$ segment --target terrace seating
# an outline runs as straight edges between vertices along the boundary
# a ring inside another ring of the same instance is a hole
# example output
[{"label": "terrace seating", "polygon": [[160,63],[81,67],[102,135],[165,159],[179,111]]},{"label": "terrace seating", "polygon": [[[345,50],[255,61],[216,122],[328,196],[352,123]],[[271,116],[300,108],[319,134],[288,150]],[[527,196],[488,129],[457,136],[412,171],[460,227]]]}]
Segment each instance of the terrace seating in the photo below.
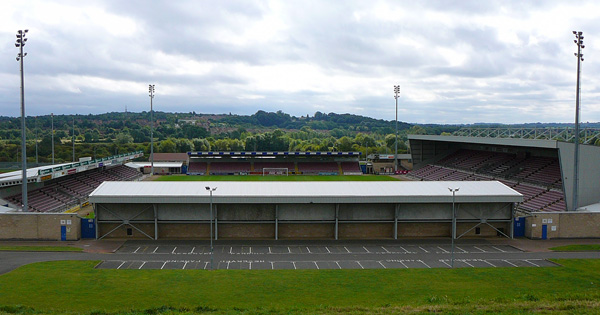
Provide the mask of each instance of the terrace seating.
[{"label": "terrace seating", "polygon": [[292,172],[295,170],[295,166],[293,162],[254,162],[254,172],[258,172],[262,173],[264,168],[287,168],[288,172]]},{"label": "terrace seating", "polygon": [[303,174],[309,174],[330,173],[339,173],[338,163],[334,162],[298,162],[298,170]]},{"label": "terrace seating", "polygon": [[245,172],[247,173],[250,172],[251,166],[249,162],[214,162],[210,164],[210,174],[229,174]]},{"label": "terrace seating", "polygon": [[[28,211],[43,212],[54,212],[64,210],[68,205],[72,205],[85,198],[104,181],[111,180],[131,180],[141,175],[134,169],[121,165],[116,167],[103,170],[97,169],[59,178],[47,183],[44,187],[37,189],[28,192]],[[22,198],[21,194],[11,196],[7,197],[8,201],[17,205],[22,205]]]},{"label": "terrace seating", "polygon": [[188,169],[188,174],[197,174],[202,175],[206,174],[207,170],[207,163],[205,162],[190,162]]},{"label": "terrace seating", "polygon": [[362,171],[359,164],[356,162],[341,162],[341,166],[343,174],[349,174],[347,175],[354,174],[362,174]]}]

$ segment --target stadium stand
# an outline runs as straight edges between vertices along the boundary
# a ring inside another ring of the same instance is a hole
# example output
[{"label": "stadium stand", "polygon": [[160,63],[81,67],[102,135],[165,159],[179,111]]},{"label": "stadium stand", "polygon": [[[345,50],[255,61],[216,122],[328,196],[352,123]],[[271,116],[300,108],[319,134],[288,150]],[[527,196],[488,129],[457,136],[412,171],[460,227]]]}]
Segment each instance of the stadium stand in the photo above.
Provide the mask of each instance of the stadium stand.
[{"label": "stadium stand", "polygon": [[[44,187],[34,190],[28,191],[28,201],[29,211],[42,212],[57,212],[65,210],[71,205],[77,204],[81,201],[87,199],[90,193],[98,187],[103,181],[126,181],[133,180],[141,176],[139,172],[124,165],[120,165],[115,167],[104,169],[96,169],[59,178],[48,182]],[[20,193],[6,198],[10,202],[18,205],[22,204],[22,197]]]},{"label": "stadium stand", "polygon": [[188,173],[194,175],[205,175],[207,171],[207,163],[205,162],[190,162],[188,170]]},{"label": "stadium stand", "polygon": [[248,162],[221,162],[217,163],[210,163],[210,174],[216,175],[225,174],[245,173],[249,173],[251,169],[251,164]]},{"label": "stadium stand", "polygon": [[495,152],[461,149],[444,157],[434,164],[429,164],[409,174],[416,179],[432,181],[449,180],[453,181],[476,180],[497,180],[524,195],[524,202],[518,206],[526,211],[565,211],[566,207],[562,190],[562,182],[558,158],[544,157],[536,157],[518,156],[514,154]]},{"label": "stadium stand", "polygon": [[339,173],[339,168],[337,162],[298,162],[298,169],[301,174],[312,174],[333,173]]},{"label": "stadium stand", "polygon": [[262,173],[264,168],[287,168],[289,173],[290,172],[294,172],[295,170],[295,166],[294,162],[254,162],[254,172],[258,172]]},{"label": "stadium stand", "polygon": [[349,175],[362,174],[362,170],[360,169],[360,165],[356,162],[341,162],[341,166],[343,174],[345,175]]}]

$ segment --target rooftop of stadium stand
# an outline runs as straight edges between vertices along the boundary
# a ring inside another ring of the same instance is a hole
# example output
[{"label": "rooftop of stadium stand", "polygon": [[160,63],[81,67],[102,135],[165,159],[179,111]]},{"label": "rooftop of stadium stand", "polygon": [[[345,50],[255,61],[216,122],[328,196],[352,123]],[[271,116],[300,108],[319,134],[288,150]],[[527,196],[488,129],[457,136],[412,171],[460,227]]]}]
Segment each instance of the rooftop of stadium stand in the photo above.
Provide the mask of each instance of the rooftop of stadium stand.
[{"label": "rooftop of stadium stand", "polygon": [[265,198],[269,198],[270,202],[285,203],[371,203],[375,202],[390,203],[452,202],[452,194],[448,188],[460,188],[456,195],[456,201],[465,203],[474,202],[520,202],[524,199],[521,194],[498,181],[460,182],[456,181],[416,182],[411,181],[399,182],[241,182],[234,181],[212,182],[117,182],[109,181],[103,183],[90,194],[90,203],[120,203],[126,195],[129,202],[182,203],[205,203],[209,201],[209,194],[205,187],[219,187],[213,194],[214,203],[263,203]]},{"label": "rooftop of stadium stand", "polygon": [[312,152],[280,151],[193,151],[186,153],[190,156],[359,156],[363,153],[359,152],[334,152],[326,151]]},{"label": "rooftop of stadium stand", "polygon": [[[182,167],[183,163],[184,162],[154,162],[154,167],[159,168],[178,168]],[[141,167],[151,167],[152,162],[130,162],[125,164],[126,166],[138,168]]]},{"label": "rooftop of stadium stand", "polygon": [[453,136],[431,135],[408,135],[408,140],[424,140],[431,141],[454,142],[491,145],[516,146],[519,147],[544,148],[555,149],[557,146],[558,140],[532,139],[510,138],[499,138],[477,137]]}]

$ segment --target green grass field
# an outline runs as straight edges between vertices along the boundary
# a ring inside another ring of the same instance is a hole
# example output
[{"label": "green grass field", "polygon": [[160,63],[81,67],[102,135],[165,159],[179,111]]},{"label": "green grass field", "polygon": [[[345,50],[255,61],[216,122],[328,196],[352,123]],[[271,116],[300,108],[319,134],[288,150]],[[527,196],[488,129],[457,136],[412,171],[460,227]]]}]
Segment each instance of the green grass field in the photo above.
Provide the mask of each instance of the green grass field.
[{"label": "green grass field", "polygon": [[221,175],[191,176],[183,175],[167,175],[163,176],[159,176],[154,180],[158,181],[398,181],[399,179],[384,175],[325,175],[321,176],[317,175],[313,176],[309,175],[272,176],[250,175],[243,176]]},{"label": "green grass field", "polygon": [[0,246],[0,251],[50,251],[54,252],[59,251],[82,251],[82,249],[77,247],[61,246]]},{"label": "green grass field", "polygon": [[555,251],[600,251],[600,244],[584,244],[580,245],[571,245],[561,246],[550,248],[548,249]]},{"label": "green grass field", "polygon": [[59,261],[30,264],[0,276],[0,311],[16,313],[65,313],[102,314],[106,313],[165,314],[188,313],[237,314],[373,314],[430,313],[481,314],[485,313],[504,314],[547,313],[582,314],[600,313],[600,259],[594,260],[556,260],[562,267],[532,268],[397,269],[377,270],[235,270],[120,270],[94,269],[97,261]]}]

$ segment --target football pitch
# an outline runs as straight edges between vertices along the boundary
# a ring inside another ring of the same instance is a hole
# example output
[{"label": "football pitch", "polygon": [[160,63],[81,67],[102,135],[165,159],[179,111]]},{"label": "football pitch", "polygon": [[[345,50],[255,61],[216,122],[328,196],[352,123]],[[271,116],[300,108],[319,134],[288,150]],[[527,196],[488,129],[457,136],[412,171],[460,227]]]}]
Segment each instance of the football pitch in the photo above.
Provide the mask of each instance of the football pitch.
[{"label": "football pitch", "polygon": [[305,175],[291,175],[287,176],[281,175],[271,175],[267,176],[255,175],[186,175],[165,175],[156,177],[155,181],[399,181],[400,179],[385,175]]}]

